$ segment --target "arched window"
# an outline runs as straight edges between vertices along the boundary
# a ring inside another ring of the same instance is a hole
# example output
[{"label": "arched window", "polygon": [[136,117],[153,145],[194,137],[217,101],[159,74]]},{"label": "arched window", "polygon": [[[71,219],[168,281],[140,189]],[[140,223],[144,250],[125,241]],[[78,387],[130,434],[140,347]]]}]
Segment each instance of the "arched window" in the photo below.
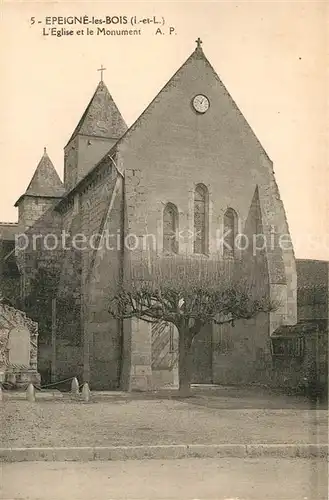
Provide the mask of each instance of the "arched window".
[{"label": "arched window", "polygon": [[225,257],[234,257],[235,253],[235,241],[237,234],[237,215],[234,209],[228,208],[224,215],[224,232],[223,255]]},{"label": "arched window", "polygon": [[165,207],[163,215],[163,251],[171,253],[178,253],[178,243],[177,239],[178,221],[178,211],[176,206],[172,203],[168,203]]},{"label": "arched window", "polygon": [[205,254],[208,250],[207,222],[208,210],[208,193],[207,189],[204,185],[200,184],[196,186],[194,197],[194,253]]}]

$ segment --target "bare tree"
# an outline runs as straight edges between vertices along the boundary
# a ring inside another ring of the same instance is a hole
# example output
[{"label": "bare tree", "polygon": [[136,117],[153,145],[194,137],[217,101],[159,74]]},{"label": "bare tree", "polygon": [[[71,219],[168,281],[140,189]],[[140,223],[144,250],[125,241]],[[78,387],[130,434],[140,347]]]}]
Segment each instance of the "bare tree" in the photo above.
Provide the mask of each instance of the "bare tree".
[{"label": "bare tree", "polygon": [[167,322],[173,324],[177,328],[179,335],[179,389],[181,395],[188,395],[190,390],[191,370],[191,346],[194,339],[205,325],[229,323],[234,326],[235,322],[240,319],[249,319],[262,312],[269,312],[278,307],[269,300],[268,294],[249,279],[249,283],[240,277],[242,269],[238,263],[230,263],[201,260],[193,260],[186,258],[171,258],[152,262],[145,266],[135,267],[129,279],[120,284],[117,293],[112,296],[110,300],[109,312],[115,319],[124,319],[135,318],[151,323]]}]

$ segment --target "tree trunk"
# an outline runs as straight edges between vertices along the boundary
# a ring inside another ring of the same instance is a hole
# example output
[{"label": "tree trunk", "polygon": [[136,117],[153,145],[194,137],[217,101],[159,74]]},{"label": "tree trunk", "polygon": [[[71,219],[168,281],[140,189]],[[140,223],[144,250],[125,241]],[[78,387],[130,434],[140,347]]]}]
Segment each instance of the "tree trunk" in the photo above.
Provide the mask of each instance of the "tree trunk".
[{"label": "tree trunk", "polygon": [[179,330],[179,358],[178,362],[179,378],[179,395],[183,397],[188,397],[191,393],[190,389],[191,375],[191,354],[190,349],[191,345],[191,341],[189,338],[189,332],[185,330]]}]

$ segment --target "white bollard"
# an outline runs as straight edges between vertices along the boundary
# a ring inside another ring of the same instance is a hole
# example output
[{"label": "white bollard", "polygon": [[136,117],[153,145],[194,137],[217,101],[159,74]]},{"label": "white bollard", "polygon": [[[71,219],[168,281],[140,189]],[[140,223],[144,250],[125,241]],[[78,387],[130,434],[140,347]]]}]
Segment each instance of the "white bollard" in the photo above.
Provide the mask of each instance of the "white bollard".
[{"label": "white bollard", "polygon": [[85,402],[89,402],[90,400],[91,393],[89,387],[88,383],[86,381],[83,385],[82,390],[82,398]]},{"label": "white bollard", "polygon": [[35,389],[32,383],[30,383],[27,388],[26,393],[26,399],[30,402],[34,402],[36,401],[35,394]]},{"label": "white bollard", "polygon": [[77,378],[75,376],[72,380],[71,385],[71,393],[74,394],[79,394],[79,383]]}]

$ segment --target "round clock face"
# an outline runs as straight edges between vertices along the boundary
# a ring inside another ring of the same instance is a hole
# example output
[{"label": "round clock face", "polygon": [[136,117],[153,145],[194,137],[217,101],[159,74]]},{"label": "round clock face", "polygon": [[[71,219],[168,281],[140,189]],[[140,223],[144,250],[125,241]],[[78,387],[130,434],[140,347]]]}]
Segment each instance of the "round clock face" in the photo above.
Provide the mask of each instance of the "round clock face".
[{"label": "round clock face", "polygon": [[209,100],[205,95],[199,94],[194,97],[192,103],[195,110],[199,113],[205,113],[209,108],[209,104],[210,106]]}]

